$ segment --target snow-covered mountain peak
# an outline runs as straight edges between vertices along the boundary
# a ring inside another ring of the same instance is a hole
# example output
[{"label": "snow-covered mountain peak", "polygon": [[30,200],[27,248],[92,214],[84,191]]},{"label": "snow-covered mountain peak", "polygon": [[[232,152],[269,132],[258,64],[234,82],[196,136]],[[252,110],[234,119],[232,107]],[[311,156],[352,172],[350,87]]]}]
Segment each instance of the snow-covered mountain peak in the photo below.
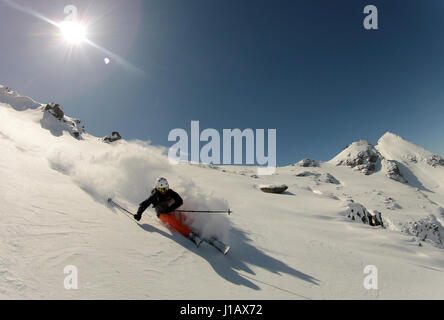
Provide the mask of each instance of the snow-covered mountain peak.
[{"label": "snow-covered mountain peak", "polygon": [[328,162],[338,165],[342,165],[357,169],[367,175],[373,173],[377,168],[380,158],[379,154],[372,144],[366,140],[359,140],[361,141],[354,142],[346,148],[335,157]]},{"label": "snow-covered mountain peak", "polygon": [[402,137],[392,132],[388,131],[382,135],[378,141],[378,142],[383,140],[386,139],[401,139],[405,141]]},{"label": "snow-covered mountain peak", "polygon": [[[417,167],[444,167],[444,159],[440,156],[433,153],[411,142],[406,140],[400,136],[391,132],[386,132],[378,141],[376,146],[365,140],[354,142],[328,162],[336,165],[349,167],[368,175],[376,172],[382,169],[386,176],[397,181],[404,183],[411,181],[411,185],[417,187],[422,185],[420,179],[430,175],[432,181],[436,180],[433,176],[441,176],[442,172],[435,172],[431,175],[427,170],[415,173]],[[417,178],[417,175],[422,178]]]},{"label": "snow-covered mountain peak", "polygon": [[444,165],[444,159],[440,156],[429,151],[411,142],[404,139],[400,136],[390,132],[387,132],[379,139],[375,148],[382,156],[388,160],[394,160],[400,162],[404,162],[408,164],[415,163],[425,163],[434,167],[440,165]]}]

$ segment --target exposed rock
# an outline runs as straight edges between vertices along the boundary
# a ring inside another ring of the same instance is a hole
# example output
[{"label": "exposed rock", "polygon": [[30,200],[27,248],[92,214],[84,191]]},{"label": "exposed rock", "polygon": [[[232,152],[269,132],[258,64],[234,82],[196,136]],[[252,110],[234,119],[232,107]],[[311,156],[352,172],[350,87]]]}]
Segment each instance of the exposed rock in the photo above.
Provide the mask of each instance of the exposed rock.
[{"label": "exposed rock", "polygon": [[406,183],[408,182],[404,177],[400,171],[400,170],[396,162],[392,160],[385,160],[384,158],[383,162],[385,167],[386,172],[386,176],[389,177],[389,178],[402,183]]},{"label": "exposed rock", "polygon": [[411,154],[408,154],[406,157],[408,161],[412,162],[413,163],[417,163],[418,161],[416,156]]},{"label": "exposed rock", "polygon": [[370,213],[371,216],[369,220],[369,224],[372,226],[380,226],[384,227],[384,226],[382,218],[382,213],[376,210],[372,210]]},{"label": "exposed rock", "polygon": [[370,175],[376,171],[381,158],[379,153],[367,140],[362,140],[358,142],[354,142],[333,159],[331,161],[335,162],[337,166],[341,165],[350,167],[360,171],[366,175]]},{"label": "exposed rock", "polygon": [[82,138],[82,134],[85,133],[85,128],[82,124],[80,120],[68,118],[66,122],[67,124],[71,129],[71,133],[75,138],[80,140]]},{"label": "exposed rock", "polygon": [[431,165],[433,167],[440,166],[444,166],[444,159],[440,157],[441,156],[435,154],[430,157],[426,159],[427,164]]},{"label": "exposed rock", "polygon": [[348,207],[345,212],[346,217],[354,221],[356,221],[373,226],[380,226],[384,227],[382,216],[381,212],[374,210],[370,212],[362,205],[356,202],[350,201],[347,206]]},{"label": "exposed rock", "polygon": [[320,174],[313,172],[305,171],[303,172],[295,175],[298,177],[305,177],[314,175],[317,176],[315,175],[319,176]]},{"label": "exposed rock", "polygon": [[119,140],[122,139],[121,135],[117,132],[112,132],[112,134],[104,137],[103,140],[104,142],[111,143]]},{"label": "exposed rock", "polygon": [[307,158],[305,159],[303,159],[295,164],[295,165],[303,167],[318,167],[319,165],[317,161]]},{"label": "exposed rock", "polygon": [[432,244],[440,246],[443,244],[442,239],[441,231],[442,227],[441,228],[439,224],[434,217],[426,217],[428,218],[421,219],[417,221],[410,222],[404,227],[403,232],[417,237],[422,241],[430,240]]},{"label": "exposed rock", "polygon": [[313,176],[315,179],[315,181],[326,183],[339,184],[341,183],[335,178],[335,177],[328,173],[321,173],[306,171],[303,172],[295,175],[298,177],[306,177]]},{"label": "exposed rock", "polygon": [[50,131],[53,135],[58,136],[62,136],[64,131],[69,132],[75,139],[82,140],[82,134],[85,133],[85,129],[80,120],[69,117],[64,114],[62,107],[58,104],[52,103],[44,106],[43,109],[43,116],[40,122],[41,122],[42,127]]},{"label": "exposed rock", "polygon": [[48,112],[58,119],[61,120],[64,118],[64,113],[60,105],[59,104],[51,103],[52,104],[47,104],[44,108],[44,110]]},{"label": "exposed rock", "polygon": [[319,181],[327,183],[336,184],[340,184],[339,180],[338,180],[332,175],[328,173],[324,173],[320,175]]},{"label": "exposed rock", "polygon": [[260,190],[267,193],[275,193],[279,194],[285,192],[288,188],[288,186],[286,185],[263,185],[259,186]]}]

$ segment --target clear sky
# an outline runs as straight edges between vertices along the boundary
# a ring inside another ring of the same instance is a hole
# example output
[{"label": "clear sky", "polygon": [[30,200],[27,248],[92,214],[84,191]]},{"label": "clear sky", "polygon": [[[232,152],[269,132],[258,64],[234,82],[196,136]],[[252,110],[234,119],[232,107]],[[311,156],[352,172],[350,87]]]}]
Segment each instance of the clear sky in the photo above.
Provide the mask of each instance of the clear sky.
[{"label": "clear sky", "polygon": [[[13,1],[29,8],[28,13],[13,8],[0,0],[0,24],[1,36],[0,82],[41,102],[56,102],[61,104],[68,115],[82,119],[89,133],[102,137],[117,129],[126,139],[150,140],[153,144],[169,146],[168,133],[175,128],[189,129],[191,120],[199,120],[201,128],[277,129],[277,160],[279,165],[286,165],[307,157],[322,160],[329,160],[353,140],[366,139],[373,143],[386,131],[391,131],[436,153],[444,154],[443,124],[444,116],[444,2],[440,0],[392,0],[388,1],[332,0],[112,0],[79,1],[73,0],[41,0]],[[87,24],[88,38],[101,47],[120,56],[121,60],[86,43],[70,49],[57,35],[58,28],[36,17],[36,13],[57,22],[64,20],[64,7],[71,4],[79,9],[79,18]],[[376,5],[379,11],[379,30],[368,31],[363,28],[364,8],[368,4]],[[110,64],[104,64],[104,57],[110,57]]]}]

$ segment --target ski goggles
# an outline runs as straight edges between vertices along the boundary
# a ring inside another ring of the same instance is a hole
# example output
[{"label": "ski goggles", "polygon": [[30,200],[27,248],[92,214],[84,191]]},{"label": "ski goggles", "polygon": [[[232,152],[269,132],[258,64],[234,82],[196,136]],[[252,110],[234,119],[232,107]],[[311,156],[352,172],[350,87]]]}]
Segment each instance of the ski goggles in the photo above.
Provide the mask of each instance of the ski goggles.
[{"label": "ski goggles", "polygon": [[162,193],[166,193],[167,192],[169,188],[167,187],[161,188],[163,187],[156,187],[156,189]]}]

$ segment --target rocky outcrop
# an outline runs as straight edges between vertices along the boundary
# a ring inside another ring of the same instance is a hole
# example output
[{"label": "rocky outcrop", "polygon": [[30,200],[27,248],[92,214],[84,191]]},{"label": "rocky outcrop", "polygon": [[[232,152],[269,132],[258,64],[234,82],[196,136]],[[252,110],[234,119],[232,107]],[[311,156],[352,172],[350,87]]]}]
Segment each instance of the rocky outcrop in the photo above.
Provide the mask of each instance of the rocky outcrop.
[{"label": "rocky outcrop", "polygon": [[384,158],[383,162],[386,173],[386,176],[396,181],[403,183],[408,183],[408,182],[404,177],[401,172],[398,165],[397,165],[396,161],[390,160],[385,160]]},{"label": "rocky outcrop", "polygon": [[403,232],[416,237],[421,241],[429,241],[433,244],[437,246],[443,246],[443,241],[441,231],[442,233],[442,228],[439,224],[434,217],[429,217],[415,221],[410,222],[406,225],[402,231]]},{"label": "rocky outcrop", "polygon": [[77,139],[81,139],[82,138],[82,134],[85,133],[85,129],[80,120],[76,119],[67,119],[66,116],[63,120],[63,121],[69,128],[69,130],[73,136]]},{"label": "rocky outcrop", "polygon": [[117,132],[112,132],[112,134],[104,137],[103,140],[104,142],[111,143],[122,139],[121,135]]},{"label": "rocky outcrop", "polygon": [[58,136],[62,136],[64,131],[68,131],[75,139],[82,140],[82,134],[85,133],[85,129],[80,120],[69,117],[65,115],[62,108],[60,104],[51,103],[44,106],[43,109],[44,115],[40,122],[41,122],[42,127],[50,131],[53,135]]},{"label": "rocky outcrop", "polygon": [[52,103],[51,104],[47,104],[44,108],[44,111],[46,111],[53,115],[56,118],[60,120],[62,120],[64,117],[64,113],[60,104]]},{"label": "rocky outcrop", "polygon": [[379,169],[377,168],[380,163],[381,159],[380,155],[376,149],[369,142],[365,140],[361,140],[353,143],[344,150],[337,156],[330,161],[335,162],[339,167],[340,165],[347,166],[356,170],[360,171],[366,175],[370,175]]},{"label": "rocky outcrop", "polygon": [[[339,166],[341,165],[350,167],[363,173],[366,175],[372,174],[382,169],[388,178],[403,183],[409,183],[403,175],[400,169],[401,164],[396,161],[385,158],[378,150],[379,150],[367,141],[361,139],[361,141],[353,143],[349,146],[337,156],[330,161]],[[416,164],[417,159],[414,155],[410,154],[410,161]]]},{"label": "rocky outcrop", "polygon": [[305,158],[293,165],[294,166],[309,167],[318,167],[319,165],[317,161],[307,158]]},{"label": "rocky outcrop", "polygon": [[313,172],[307,171],[305,171],[303,172],[295,175],[298,177],[303,177],[314,176],[312,175],[316,176],[319,176],[320,174]]},{"label": "rocky outcrop", "polygon": [[334,176],[329,173],[323,173],[319,178],[319,180],[318,181],[326,183],[335,184],[340,184],[339,180],[337,180]]},{"label": "rocky outcrop", "polygon": [[[432,154],[429,156],[421,159],[424,161],[429,165],[433,167],[442,166],[444,166],[444,159],[440,156],[436,154]],[[407,155],[406,156],[406,160],[407,162],[416,163],[414,164],[418,163],[418,156],[413,154],[409,154]]]},{"label": "rocky outcrop", "polygon": [[347,209],[345,210],[345,214],[347,218],[351,219],[353,221],[361,222],[368,225],[373,226],[380,226],[384,227],[382,216],[381,212],[376,210],[368,211],[362,204],[356,203],[351,200],[347,205]]},{"label": "rocky outcrop", "polygon": [[273,193],[280,194],[284,192],[288,189],[288,186],[286,185],[260,185],[259,188],[262,191],[266,193]]},{"label": "rocky outcrop", "polygon": [[444,166],[444,159],[438,155],[435,154],[430,157],[426,159],[427,164],[428,164],[433,167],[440,166]]},{"label": "rocky outcrop", "polygon": [[56,103],[41,104],[26,96],[22,96],[9,88],[5,86],[0,85],[0,103],[4,103],[10,105],[15,111],[36,110],[43,113],[43,116],[40,121],[41,126],[55,136],[62,136],[64,132],[68,132],[77,139],[82,139],[82,134],[85,133],[85,129],[79,120],[71,118],[65,115],[61,105]]},{"label": "rocky outcrop", "polygon": [[315,181],[324,183],[339,184],[340,184],[339,180],[337,180],[334,176],[329,173],[321,173],[315,172],[305,171],[303,172],[295,175],[298,177],[313,177]]}]

